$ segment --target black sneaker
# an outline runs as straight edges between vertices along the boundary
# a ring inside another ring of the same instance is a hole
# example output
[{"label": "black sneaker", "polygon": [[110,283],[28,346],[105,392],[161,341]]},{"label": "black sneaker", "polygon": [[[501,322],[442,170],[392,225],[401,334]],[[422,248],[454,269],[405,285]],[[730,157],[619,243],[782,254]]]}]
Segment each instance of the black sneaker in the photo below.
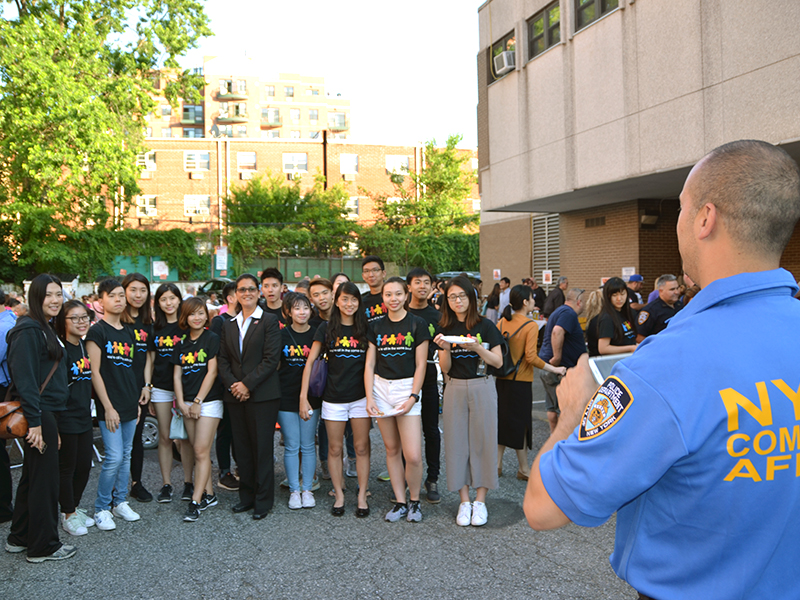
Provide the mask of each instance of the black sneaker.
[{"label": "black sneaker", "polygon": [[140,502],[145,503],[150,502],[154,499],[152,495],[140,482],[136,482],[132,487],[128,495],[133,498]]},{"label": "black sneaker", "polygon": [[438,486],[437,482],[429,481],[425,482],[426,495],[426,499],[429,503],[434,504],[438,504],[441,499],[440,495],[438,491]]},{"label": "black sneaker", "polygon": [[201,506],[194,502],[190,502],[184,515],[183,520],[186,522],[193,522],[199,520]]},{"label": "black sneaker", "polygon": [[232,473],[228,472],[219,478],[218,486],[222,488],[231,491],[238,491],[239,487],[239,481],[234,477]]},{"label": "black sneaker", "polygon": [[212,507],[218,505],[218,500],[215,494],[211,495],[204,493],[202,497],[201,501],[199,505],[199,510],[203,511],[207,508]]},{"label": "black sneaker", "polygon": [[181,496],[181,501],[191,501],[193,496],[194,488],[193,483],[189,482],[185,482],[183,492]]},{"label": "black sneaker", "polygon": [[173,487],[169,484],[165,484],[161,489],[159,494],[157,498],[157,502],[162,503],[168,503],[172,501],[173,491]]}]

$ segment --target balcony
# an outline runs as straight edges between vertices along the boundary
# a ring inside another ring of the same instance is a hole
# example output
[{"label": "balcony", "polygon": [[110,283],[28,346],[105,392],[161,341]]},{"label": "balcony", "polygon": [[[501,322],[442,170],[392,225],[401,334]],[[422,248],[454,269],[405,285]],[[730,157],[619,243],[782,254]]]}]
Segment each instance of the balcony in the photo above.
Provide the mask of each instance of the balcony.
[{"label": "balcony", "polygon": [[181,119],[180,123],[183,125],[198,125],[202,126],[204,123],[202,116],[198,119],[197,117],[186,117]]},{"label": "balcony", "polygon": [[328,129],[334,132],[349,131],[349,124],[348,119],[336,119],[334,120],[328,120]]},{"label": "balcony", "polygon": [[281,116],[261,117],[261,128],[266,129],[281,127],[282,123]]},{"label": "balcony", "polygon": [[248,99],[248,94],[246,91],[242,92],[234,91],[228,91],[224,93],[220,92],[217,92],[216,99],[218,101],[239,101]]},{"label": "balcony", "polygon": [[249,120],[249,116],[246,114],[226,114],[217,116],[216,121],[223,124],[230,123],[247,123]]}]

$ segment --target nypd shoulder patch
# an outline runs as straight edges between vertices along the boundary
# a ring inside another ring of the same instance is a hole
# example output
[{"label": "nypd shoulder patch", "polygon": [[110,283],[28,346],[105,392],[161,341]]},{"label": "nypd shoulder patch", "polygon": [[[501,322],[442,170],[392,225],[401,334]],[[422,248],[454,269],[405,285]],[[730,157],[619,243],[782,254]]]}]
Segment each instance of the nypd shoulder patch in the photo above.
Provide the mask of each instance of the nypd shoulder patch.
[{"label": "nypd shoulder patch", "polygon": [[584,440],[592,439],[600,435],[609,429],[619,421],[633,401],[633,397],[629,390],[621,380],[613,376],[606,379],[596,392],[588,404],[580,424],[579,439]]},{"label": "nypd shoulder patch", "polygon": [[638,318],[638,324],[641,325],[645,323],[649,317],[649,312],[643,310],[639,313]]}]

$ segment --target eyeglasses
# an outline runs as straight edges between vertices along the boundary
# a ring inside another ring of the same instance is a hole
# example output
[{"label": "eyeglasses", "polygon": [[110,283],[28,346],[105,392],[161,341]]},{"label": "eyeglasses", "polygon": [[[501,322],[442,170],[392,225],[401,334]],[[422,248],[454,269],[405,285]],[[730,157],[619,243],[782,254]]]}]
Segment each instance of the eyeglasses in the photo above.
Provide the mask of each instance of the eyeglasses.
[{"label": "eyeglasses", "polygon": [[447,299],[452,302],[459,301],[465,301],[468,297],[466,293],[462,293],[460,294],[447,296]]},{"label": "eyeglasses", "polygon": [[242,288],[237,288],[236,291],[241,294],[254,293],[258,291],[258,287],[244,287]]},{"label": "eyeglasses", "polygon": [[81,323],[86,323],[90,322],[90,318],[87,314],[83,316],[74,316],[68,317],[66,318],[74,324]]},{"label": "eyeglasses", "polygon": [[380,268],[375,268],[371,269],[364,269],[362,270],[362,274],[376,274],[381,272],[383,270]]}]

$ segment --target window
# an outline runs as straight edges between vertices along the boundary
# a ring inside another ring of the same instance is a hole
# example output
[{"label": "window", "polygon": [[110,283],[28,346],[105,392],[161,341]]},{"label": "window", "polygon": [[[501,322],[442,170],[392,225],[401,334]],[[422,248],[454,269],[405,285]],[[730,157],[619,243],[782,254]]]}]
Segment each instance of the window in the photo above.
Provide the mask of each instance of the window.
[{"label": "window", "polygon": [[238,125],[236,128],[236,137],[247,137],[247,126],[245,125]]},{"label": "window", "polygon": [[137,156],[137,167],[138,167],[144,170],[155,171],[156,169],[156,155],[155,151],[148,151],[150,152],[139,154]]},{"label": "window", "polygon": [[188,171],[206,170],[210,170],[210,153],[207,151],[184,151],[184,169]]},{"label": "window", "polygon": [[231,125],[223,125],[218,127],[220,128],[219,129],[220,135],[228,137],[233,137],[233,126]]},{"label": "window", "polygon": [[359,197],[350,197],[346,204],[345,210],[348,218],[353,219],[358,218],[359,214]]},{"label": "window", "polygon": [[308,134],[308,139],[318,139],[320,135],[320,132],[318,131],[309,131]]},{"label": "window", "polygon": [[505,75],[497,75],[495,65],[494,58],[505,52],[515,52],[516,48],[516,44],[515,31],[511,31],[499,41],[492,45],[489,60],[489,78],[488,80],[490,83],[496,81]]},{"label": "window", "polygon": [[472,158],[471,161],[471,166],[472,170],[478,170],[479,166],[479,159],[477,158]]},{"label": "window", "polygon": [[256,152],[237,152],[237,163],[239,171],[250,170],[256,170]]},{"label": "window", "polygon": [[164,117],[170,117],[172,113],[172,107],[168,104],[166,105],[161,105],[161,116]]},{"label": "window", "polygon": [[219,118],[227,118],[228,116],[229,107],[228,102],[220,102],[219,105]]},{"label": "window", "polygon": [[307,172],[308,168],[308,159],[306,153],[283,153],[283,171],[288,173],[296,170],[302,172]]},{"label": "window", "polygon": [[247,92],[247,87],[246,80],[237,80],[236,83],[236,89],[239,94],[246,94]]},{"label": "window", "polygon": [[233,90],[233,80],[219,79],[219,94],[224,95],[231,94]]},{"label": "window", "polygon": [[358,174],[358,154],[340,154],[340,174]]},{"label": "window", "polygon": [[409,157],[405,155],[386,155],[385,162],[387,175],[408,173],[409,169]]},{"label": "window", "polygon": [[145,196],[137,196],[136,201],[136,216],[141,218],[144,217],[153,217],[157,216],[156,199],[156,195],[149,195]]},{"label": "window", "polygon": [[271,124],[281,124],[280,112],[279,108],[261,108],[261,119]]},{"label": "window", "polygon": [[317,109],[310,109],[309,112],[309,120],[313,122],[319,121],[318,120],[319,114],[319,110]]},{"label": "window", "polygon": [[266,95],[269,97],[274,97],[275,95],[275,86],[271,85],[267,85],[266,87],[265,85],[266,91]]},{"label": "window", "polygon": [[195,105],[184,105],[183,108],[182,121],[190,123],[203,123],[203,107]]},{"label": "window", "polygon": [[334,133],[332,137],[332,139],[337,140],[345,140],[346,138],[346,134],[342,133]]},{"label": "window", "polygon": [[328,122],[330,127],[337,128],[342,128],[346,127],[346,114],[339,112],[333,112],[328,114]]},{"label": "window", "polygon": [[170,138],[172,137],[172,133],[170,128],[161,128],[161,137],[164,138]]},{"label": "window", "polygon": [[210,214],[210,196],[206,195],[184,195],[184,216],[206,215]]},{"label": "window", "polygon": [[278,129],[274,130],[262,131],[261,134],[262,139],[279,139],[280,137],[280,131],[281,130]]},{"label": "window", "polygon": [[528,28],[528,59],[532,59],[554,45],[560,42],[560,7],[558,1],[545,9],[528,20],[527,24]]},{"label": "window", "polygon": [[306,90],[305,94],[308,95],[315,96],[319,96],[319,90],[317,89],[310,88]]},{"label": "window", "polygon": [[576,12],[576,28],[580,29],[591,23],[615,9],[619,7],[619,0],[575,0]]},{"label": "window", "polygon": [[247,102],[234,103],[234,116],[243,117],[247,117]]},{"label": "window", "polygon": [[300,120],[300,109],[290,109],[290,117],[293,123],[298,123]]},{"label": "window", "polygon": [[152,138],[153,136],[153,128],[151,127],[146,127],[144,132],[145,138]]},{"label": "window", "polygon": [[293,139],[300,139],[301,137],[301,132],[298,130],[292,130],[290,133],[290,138]]},{"label": "window", "polygon": [[284,95],[287,97],[293,97],[294,95],[294,87],[292,86],[285,86],[284,89]]},{"label": "window", "polygon": [[199,128],[194,128],[188,127],[183,129],[183,138],[203,138],[204,134],[203,130]]},{"label": "window", "polygon": [[479,198],[473,198],[472,201],[472,209],[473,213],[479,213],[481,209],[481,199]]}]

